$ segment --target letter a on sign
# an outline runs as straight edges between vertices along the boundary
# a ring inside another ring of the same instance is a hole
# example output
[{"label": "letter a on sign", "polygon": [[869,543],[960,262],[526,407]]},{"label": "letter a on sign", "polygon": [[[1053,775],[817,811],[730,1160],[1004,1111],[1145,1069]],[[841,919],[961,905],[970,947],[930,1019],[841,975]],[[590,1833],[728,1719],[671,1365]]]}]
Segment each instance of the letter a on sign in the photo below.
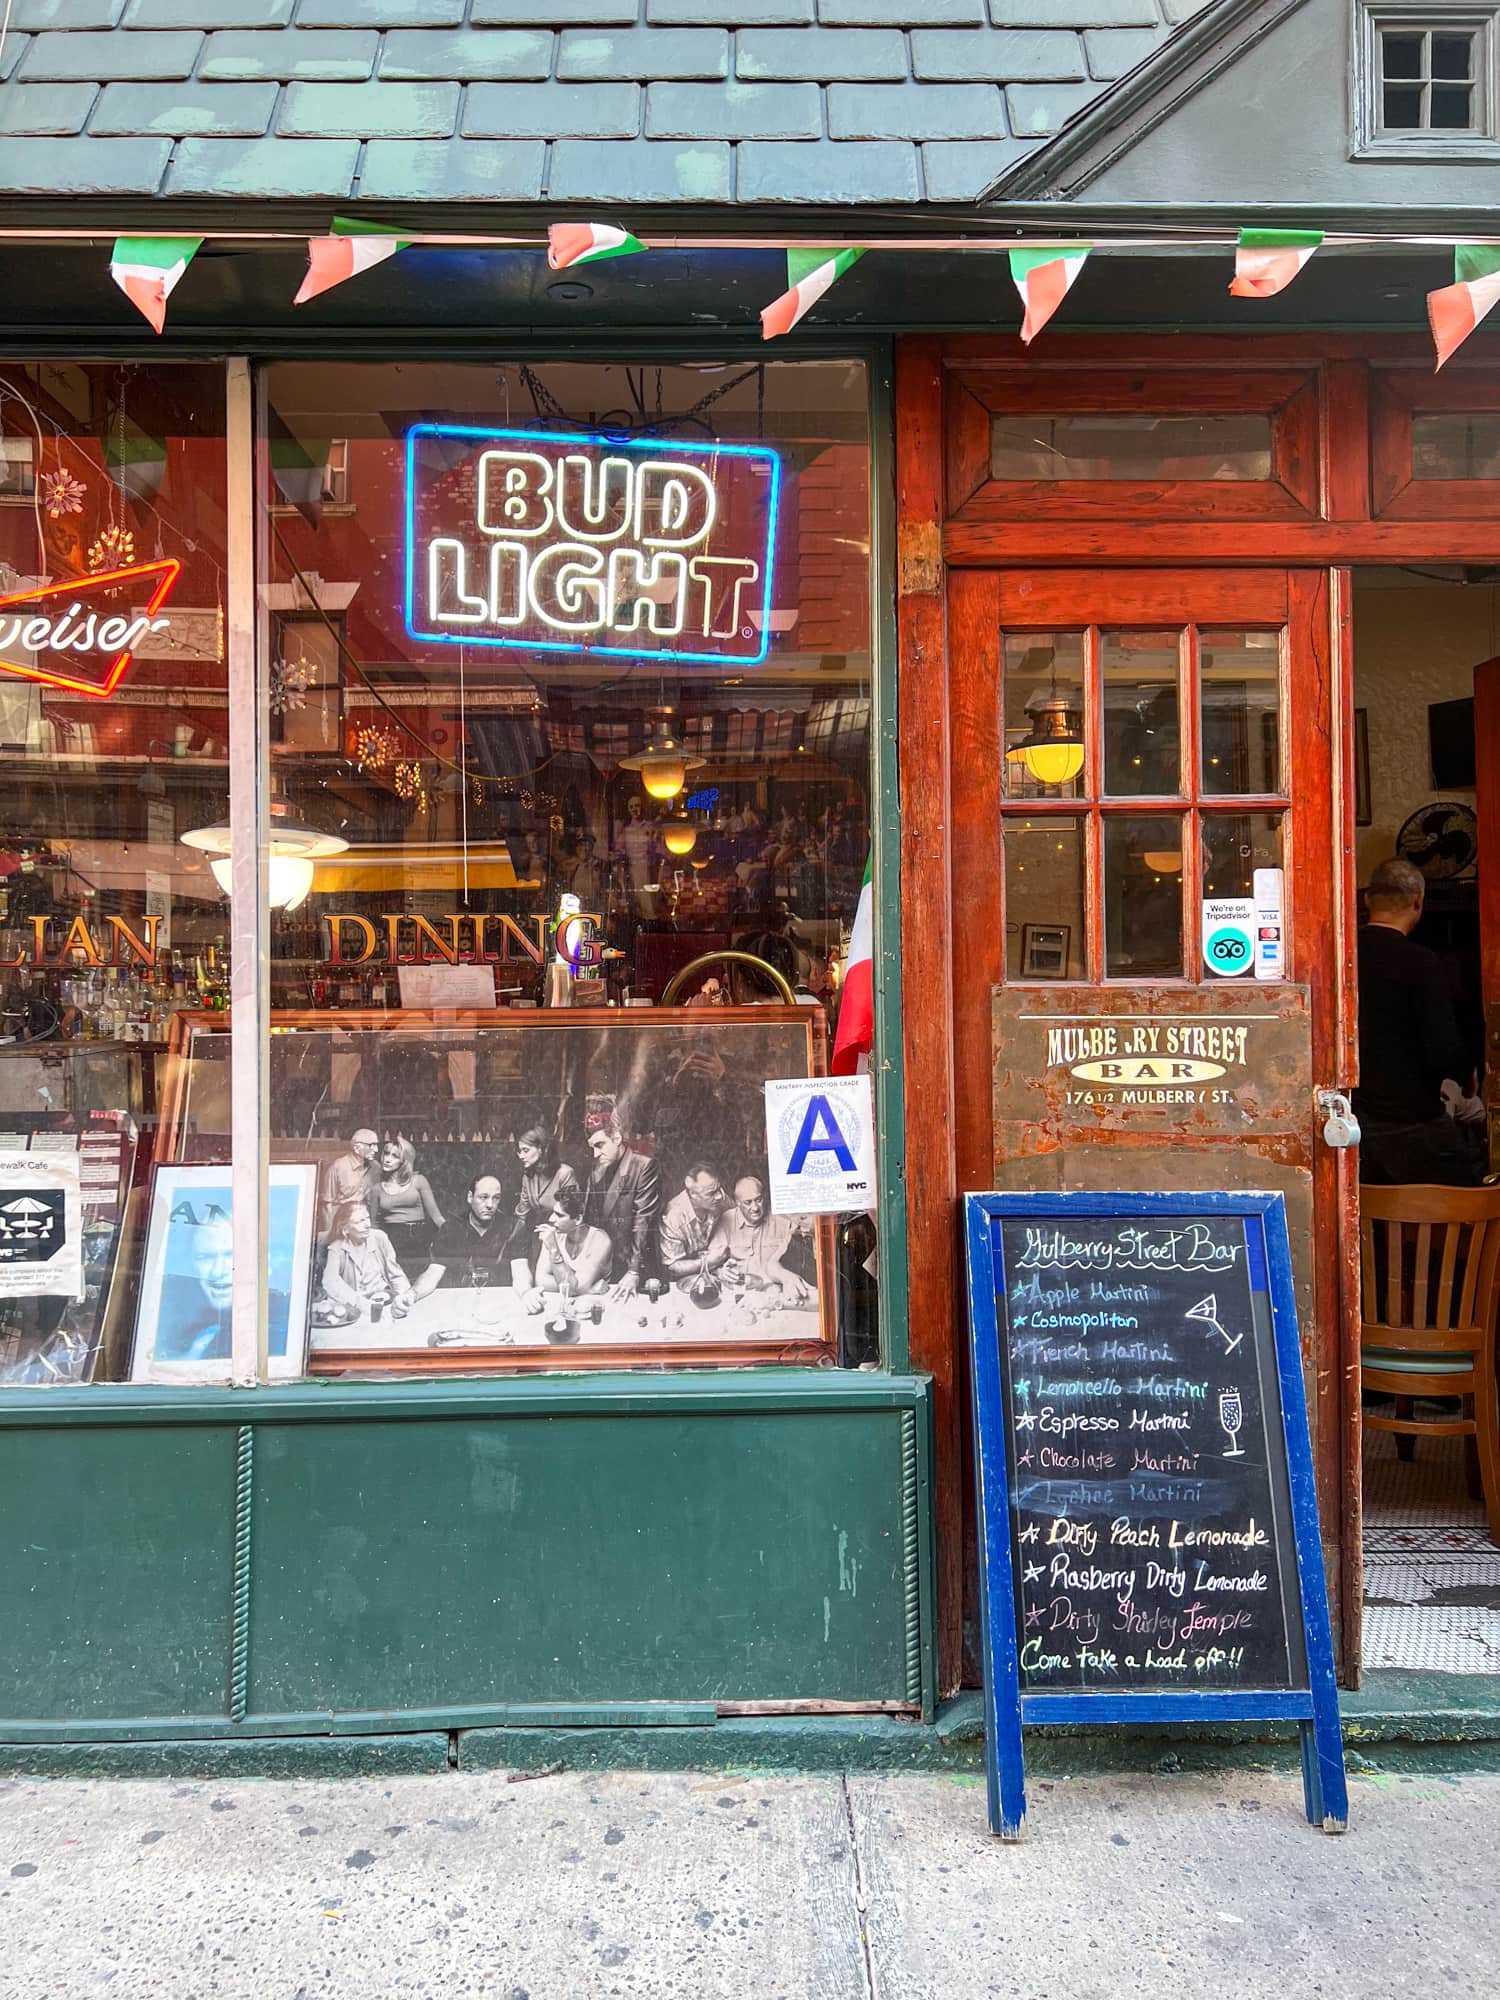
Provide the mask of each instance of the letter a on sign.
[{"label": "letter a on sign", "polygon": [[871,1086],[868,1074],[855,1077],[771,1080],[765,1084],[771,1209],[778,1214],[853,1212],[873,1208],[875,1201],[875,1157]]}]

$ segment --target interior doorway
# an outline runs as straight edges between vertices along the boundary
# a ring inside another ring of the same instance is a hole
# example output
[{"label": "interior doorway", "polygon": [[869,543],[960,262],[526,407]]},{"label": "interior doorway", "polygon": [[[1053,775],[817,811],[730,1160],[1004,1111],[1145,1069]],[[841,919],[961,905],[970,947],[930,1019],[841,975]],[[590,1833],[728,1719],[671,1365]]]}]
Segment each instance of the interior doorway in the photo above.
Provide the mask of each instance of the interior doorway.
[{"label": "interior doorway", "polygon": [[[1364,892],[1379,864],[1396,855],[1417,867],[1426,882],[1422,919],[1411,937],[1437,955],[1448,983],[1462,1063],[1476,1074],[1451,1079],[1450,1113],[1476,1122],[1485,1092],[1485,1039],[1473,700],[1475,668],[1500,653],[1500,569],[1433,563],[1354,570],[1353,672],[1356,851],[1361,924],[1367,917]],[[1363,1668],[1484,1674],[1500,1673],[1500,1548],[1493,1545],[1469,1447],[1461,1437],[1423,1437],[1410,1448],[1366,1421],[1363,1427]],[[1459,1407],[1452,1399],[1413,1399],[1414,1414],[1439,1420]],[[1365,1389],[1365,1418],[1394,1404]]]}]

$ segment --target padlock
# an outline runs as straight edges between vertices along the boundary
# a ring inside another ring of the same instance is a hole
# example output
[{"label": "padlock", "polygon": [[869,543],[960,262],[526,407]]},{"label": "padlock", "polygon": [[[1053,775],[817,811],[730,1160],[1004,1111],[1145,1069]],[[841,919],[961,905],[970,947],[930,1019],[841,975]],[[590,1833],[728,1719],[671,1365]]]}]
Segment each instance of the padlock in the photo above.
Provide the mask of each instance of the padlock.
[{"label": "padlock", "polygon": [[1344,1093],[1333,1091],[1318,1091],[1319,1109],[1326,1114],[1322,1135],[1329,1146],[1336,1149],[1345,1149],[1360,1144],[1361,1130],[1349,1099]]}]

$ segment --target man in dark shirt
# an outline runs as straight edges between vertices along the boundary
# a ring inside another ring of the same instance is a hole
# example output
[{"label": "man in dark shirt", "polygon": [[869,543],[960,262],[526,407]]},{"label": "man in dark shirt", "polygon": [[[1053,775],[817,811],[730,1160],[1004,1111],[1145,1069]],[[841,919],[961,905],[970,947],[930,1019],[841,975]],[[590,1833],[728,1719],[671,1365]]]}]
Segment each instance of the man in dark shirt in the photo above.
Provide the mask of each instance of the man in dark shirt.
[{"label": "man in dark shirt", "polygon": [[610,1296],[623,1300],[635,1294],[656,1267],[658,1221],[661,1209],[661,1181],[654,1159],[627,1149],[620,1127],[614,1120],[591,1133],[589,1143],[594,1163],[585,1191],[584,1220],[607,1231],[614,1249],[614,1269],[621,1272]]},{"label": "man in dark shirt", "polygon": [[512,1219],[500,1217],[503,1188],[497,1176],[479,1174],[469,1188],[463,1214],[451,1218],[434,1236],[430,1264],[413,1285],[414,1297],[424,1297],[440,1287],[501,1286],[510,1283],[508,1252]]},{"label": "man in dark shirt", "polygon": [[1441,1085],[1449,1077],[1468,1092],[1474,1066],[1457,1029],[1449,977],[1439,957],[1409,937],[1422,914],[1426,883],[1416,867],[1394,858],[1375,868],[1365,895],[1370,919],[1358,934],[1360,1084],[1352,1096],[1362,1130],[1360,1153],[1361,1179],[1376,1184],[1477,1185],[1484,1171],[1482,1147],[1442,1109]]}]

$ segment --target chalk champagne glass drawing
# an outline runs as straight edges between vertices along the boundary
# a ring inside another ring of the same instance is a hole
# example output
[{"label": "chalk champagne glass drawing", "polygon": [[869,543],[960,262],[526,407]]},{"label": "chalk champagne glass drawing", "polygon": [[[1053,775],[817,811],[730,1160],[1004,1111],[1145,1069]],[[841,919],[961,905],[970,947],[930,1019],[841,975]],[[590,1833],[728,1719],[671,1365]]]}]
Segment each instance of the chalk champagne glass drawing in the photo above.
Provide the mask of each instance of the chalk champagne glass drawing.
[{"label": "chalk champagne glass drawing", "polygon": [[1201,1300],[1187,1311],[1185,1318],[1199,1322],[1219,1333],[1224,1340],[1226,1354],[1233,1353],[1243,1338],[1242,1333],[1231,1336],[1218,1320],[1218,1304],[1216,1295],[1211,1294]]},{"label": "chalk champagne glass drawing", "polygon": [[1230,1448],[1221,1455],[1227,1458],[1245,1455],[1236,1440],[1243,1425],[1243,1410],[1241,1393],[1237,1388],[1221,1392],[1219,1398],[1219,1419],[1221,1427],[1230,1439]]}]

